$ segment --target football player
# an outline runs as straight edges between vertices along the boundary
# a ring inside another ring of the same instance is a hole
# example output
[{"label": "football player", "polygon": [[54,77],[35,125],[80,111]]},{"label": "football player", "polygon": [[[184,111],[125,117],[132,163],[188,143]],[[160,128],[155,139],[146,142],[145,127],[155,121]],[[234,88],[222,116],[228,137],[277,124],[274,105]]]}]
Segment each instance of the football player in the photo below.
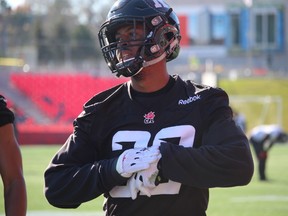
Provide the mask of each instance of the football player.
[{"label": "football player", "polygon": [[45,195],[49,202],[56,207],[74,208],[103,194],[106,198],[104,207],[105,215],[114,216],[151,216],[206,215],[210,188],[246,185],[250,182],[253,172],[253,162],[247,138],[235,124],[227,95],[223,90],[183,80],[177,75],[169,75],[167,62],[176,58],[179,52],[181,39],[179,21],[176,14],[168,4],[161,0],[117,0],[108,13],[107,20],[100,28],[99,39],[104,58],[112,72],[117,76],[130,77],[129,81],[100,93],[86,103],[83,111],[74,122],[74,131],[52,160],[45,172]]},{"label": "football player", "polygon": [[288,137],[286,132],[278,125],[272,124],[270,125],[259,125],[253,128],[251,131],[249,138],[250,142],[252,145],[254,149],[258,163],[259,180],[264,181],[268,180],[267,179],[266,174],[266,163],[268,156],[268,152],[272,147],[275,143],[284,143],[288,141]]},{"label": "football player", "polygon": [[25,181],[23,176],[22,161],[21,153],[19,147],[18,142],[15,136],[13,123],[14,119],[14,114],[11,110],[7,108],[6,99],[0,94],[0,174],[2,178],[4,189],[5,215],[8,216],[25,216],[26,214],[27,202]]}]

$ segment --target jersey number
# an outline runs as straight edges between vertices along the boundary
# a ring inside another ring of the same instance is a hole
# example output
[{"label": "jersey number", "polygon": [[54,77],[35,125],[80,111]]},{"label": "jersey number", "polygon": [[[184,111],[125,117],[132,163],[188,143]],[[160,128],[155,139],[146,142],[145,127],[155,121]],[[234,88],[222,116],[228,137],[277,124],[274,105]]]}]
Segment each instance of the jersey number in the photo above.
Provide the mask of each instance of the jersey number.
[{"label": "jersey number", "polygon": [[[153,145],[158,145],[165,140],[171,138],[179,138],[179,145],[186,147],[192,147],[194,142],[195,134],[195,128],[190,125],[179,125],[181,126],[176,126],[164,128],[159,131],[155,136],[153,140]],[[113,151],[117,150],[121,150],[123,146],[118,143],[125,142],[134,142],[134,148],[143,148],[148,146],[149,141],[151,138],[151,134],[146,131],[131,131],[125,130],[127,131],[119,131],[113,136],[112,143],[112,149]],[[180,189],[181,184],[170,180],[166,183],[163,183],[154,188],[151,193],[152,195],[167,194],[178,194]],[[109,192],[112,197],[131,197],[128,186],[127,185],[123,186],[116,186]]]}]

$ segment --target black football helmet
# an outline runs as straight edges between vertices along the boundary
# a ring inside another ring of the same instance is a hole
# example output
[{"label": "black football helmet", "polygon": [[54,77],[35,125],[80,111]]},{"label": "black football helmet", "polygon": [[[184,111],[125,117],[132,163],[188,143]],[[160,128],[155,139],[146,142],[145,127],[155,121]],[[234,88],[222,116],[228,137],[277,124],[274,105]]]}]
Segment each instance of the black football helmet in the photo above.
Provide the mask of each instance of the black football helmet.
[{"label": "black football helmet", "polygon": [[[135,75],[140,72],[143,68],[156,63],[165,58],[169,61],[176,58],[178,56],[180,48],[179,44],[181,39],[180,32],[180,27],[178,18],[169,5],[162,0],[117,0],[111,8],[108,14],[106,22],[103,23],[98,34],[100,44],[103,55],[112,73],[116,73],[116,76],[130,77]],[[122,47],[123,41],[117,41],[115,35],[117,30],[121,27],[130,25],[133,27],[135,32],[135,27],[140,25],[144,32],[144,36],[140,39],[130,39],[130,41],[126,41],[126,48]],[[127,49],[127,44],[130,46],[137,46],[138,51],[134,57],[124,60],[119,60],[116,55],[116,51],[121,54],[121,49]]]}]

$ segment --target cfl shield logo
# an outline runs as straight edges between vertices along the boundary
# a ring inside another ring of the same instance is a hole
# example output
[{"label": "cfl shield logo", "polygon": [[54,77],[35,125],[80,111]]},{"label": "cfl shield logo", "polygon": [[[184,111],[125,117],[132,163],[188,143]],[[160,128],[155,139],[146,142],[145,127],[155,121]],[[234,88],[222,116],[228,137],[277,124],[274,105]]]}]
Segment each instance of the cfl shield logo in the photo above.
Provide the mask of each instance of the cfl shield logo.
[{"label": "cfl shield logo", "polygon": [[155,112],[150,111],[150,112],[144,115],[144,123],[147,124],[153,124],[154,123],[155,113]]}]

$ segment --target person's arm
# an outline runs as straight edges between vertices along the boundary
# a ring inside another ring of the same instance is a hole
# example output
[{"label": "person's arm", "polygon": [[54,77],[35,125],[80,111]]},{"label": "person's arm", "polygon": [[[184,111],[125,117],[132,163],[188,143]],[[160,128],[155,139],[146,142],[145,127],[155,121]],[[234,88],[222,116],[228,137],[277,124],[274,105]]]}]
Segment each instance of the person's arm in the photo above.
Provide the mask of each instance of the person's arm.
[{"label": "person's arm", "polygon": [[51,205],[61,208],[76,208],[84,202],[91,200],[111,190],[114,186],[124,184],[128,179],[123,177],[116,171],[117,158],[107,159],[103,159],[103,156],[99,150],[97,144],[93,142],[89,139],[91,126],[93,119],[84,117],[78,118],[74,123],[74,133],[68,138],[66,142],[54,157],[44,173],[45,183],[45,194],[46,198]]},{"label": "person's arm", "polygon": [[214,124],[206,134],[207,139],[203,140],[203,145],[199,148],[184,148],[186,147],[170,144],[162,144],[160,149],[162,154],[161,165],[163,176],[174,181],[196,187],[206,188],[215,187],[224,187],[244,185],[250,182],[253,172],[253,162],[251,157],[247,139],[241,133],[240,129],[234,126],[231,121],[222,121]]},{"label": "person's arm", "polygon": [[[163,176],[171,180],[195,187],[205,188],[216,187],[224,187],[244,185],[249,183],[253,174],[253,162],[247,138],[241,129],[238,128],[232,118],[232,113],[228,103],[228,97],[224,92],[218,91],[206,97],[202,94],[202,106],[200,106],[200,112],[202,116],[204,124],[202,135],[201,143],[193,143],[198,148],[186,148],[182,146],[170,144],[161,144],[160,148],[162,156],[160,167],[161,167]],[[196,133],[201,133],[201,131],[196,131]]]},{"label": "person's arm", "polygon": [[16,138],[15,138],[13,125],[14,124],[10,123],[0,127],[0,173],[2,178],[4,189],[5,206],[5,210],[6,216],[22,216],[26,215],[27,204],[26,189],[25,183],[23,175],[22,162],[21,153]]}]

